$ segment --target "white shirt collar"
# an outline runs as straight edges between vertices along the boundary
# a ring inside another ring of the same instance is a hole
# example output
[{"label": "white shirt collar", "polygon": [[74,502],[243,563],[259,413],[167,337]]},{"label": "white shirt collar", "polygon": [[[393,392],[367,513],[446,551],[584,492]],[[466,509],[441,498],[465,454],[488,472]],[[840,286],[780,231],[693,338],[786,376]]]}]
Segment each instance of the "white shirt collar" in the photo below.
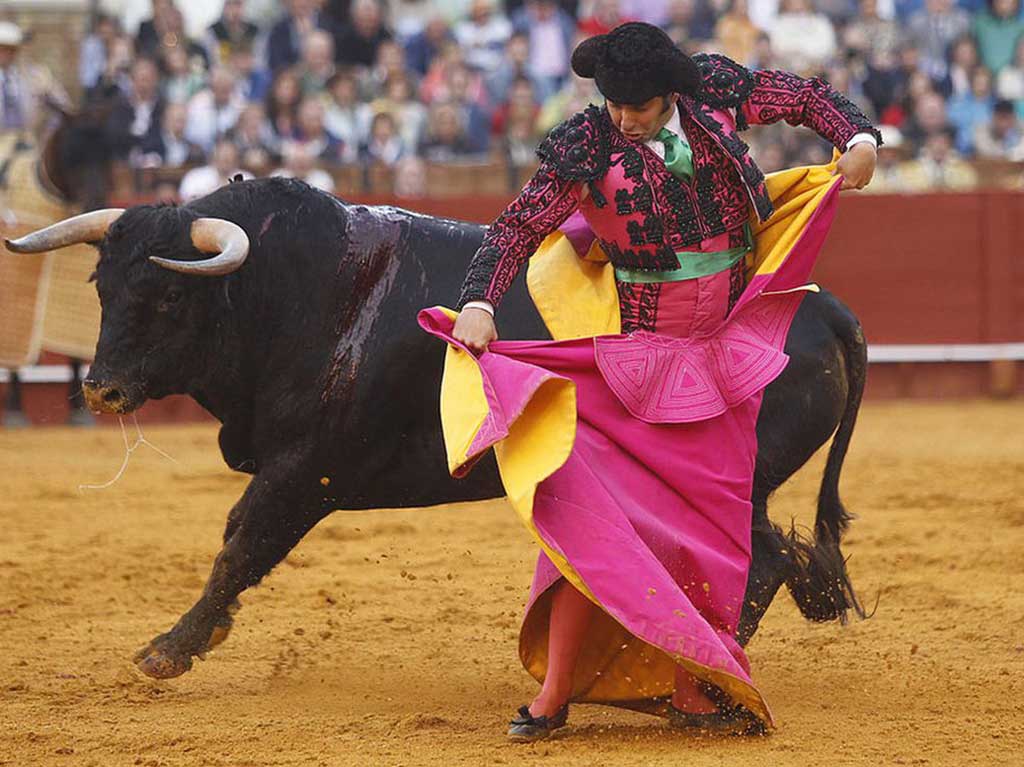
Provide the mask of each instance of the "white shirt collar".
[{"label": "white shirt collar", "polygon": [[[673,105],[673,110],[669,120],[664,127],[666,129],[683,139],[685,141],[686,137],[681,125],[681,121],[679,115],[678,105]],[[646,146],[663,159],[665,150],[664,144],[656,139],[646,142]]]}]

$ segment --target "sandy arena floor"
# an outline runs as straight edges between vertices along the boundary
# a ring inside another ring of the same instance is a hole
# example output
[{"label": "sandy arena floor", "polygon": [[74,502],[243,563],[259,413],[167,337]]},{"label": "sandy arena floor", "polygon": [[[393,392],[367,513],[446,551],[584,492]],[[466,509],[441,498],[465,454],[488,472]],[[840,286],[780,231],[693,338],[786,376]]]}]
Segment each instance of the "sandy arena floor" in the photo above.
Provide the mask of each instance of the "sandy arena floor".
[{"label": "sandy arena floor", "polygon": [[[749,649],[756,676],[775,711],[780,728],[768,739],[722,741],[665,730],[660,720],[600,707],[576,707],[570,736],[543,745],[516,746],[503,741],[504,723],[535,687],[515,658],[518,618],[526,594],[535,550],[504,501],[441,508],[335,514],[314,531],[262,586],[247,593],[230,639],[183,678],[159,683],[139,675],[129,661],[133,651],[173,623],[198,595],[218,545],[227,510],[246,482],[221,464],[212,426],[149,429],[146,436],[177,459],[175,464],[144,448],[135,454],[124,479],[108,490],[79,492],[78,483],[105,482],[121,465],[121,436],[118,430],[0,432],[0,765],[406,765],[815,765],[1023,765],[1024,758],[1024,403],[872,404],[865,408],[844,476],[844,498],[860,517],[845,544],[855,582],[868,602],[881,599],[875,618],[847,626],[806,624],[783,592]],[[821,465],[820,457],[775,498],[773,518],[809,520]]]}]

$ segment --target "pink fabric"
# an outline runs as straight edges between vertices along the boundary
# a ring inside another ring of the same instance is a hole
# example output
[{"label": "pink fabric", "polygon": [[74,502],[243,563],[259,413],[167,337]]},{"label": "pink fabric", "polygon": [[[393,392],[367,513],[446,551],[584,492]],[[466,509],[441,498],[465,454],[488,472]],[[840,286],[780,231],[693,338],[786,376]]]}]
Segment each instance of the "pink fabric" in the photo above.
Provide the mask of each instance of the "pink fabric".
[{"label": "pink fabric", "polygon": [[[471,452],[475,454],[508,433],[508,425],[521,410],[525,392],[532,393],[545,375],[568,377],[576,384],[578,416],[576,439],[569,460],[538,487],[533,510],[534,525],[547,544],[564,554],[605,609],[634,635],[668,653],[680,654],[706,666],[721,669],[751,684],[747,659],[733,638],[741,609],[750,555],[750,497],[756,448],[755,425],[761,397],[757,393],[716,417],[690,423],[647,423],[632,416],[605,381],[596,363],[594,338],[565,341],[497,341],[478,359],[491,413]],[[425,310],[419,320],[426,330],[452,344],[451,321],[437,310]],[[561,575],[543,555],[534,578],[530,604]]]},{"label": "pink fabric", "polygon": [[[821,205],[791,255],[776,273],[755,278],[727,316],[728,274],[666,285],[656,333],[647,332],[560,341],[496,341],[478,359],[490,412],[470,451],[476,455],[503,437],[539,384],[553,376],[571,379],[576,386],[578,421],[573,451],[565,464],[538,485],[533,508],[533,523],[546,544],[566,557],[604,609],[633,635],[662,650],[726,672],[752,685],[747,658],[733,638],[742,606],[750,557],[751,492],[757,447],[755,426],[764,389],[788,362],[781,349],[802,294],[764,295],[798,286],[806,280],[834,213],[834,204]],[[527,612],[561,574],[542,553],[535,574]],[[437,309],[420,312],[420,324],[429,332],[458,347],[451,335],[452,321]]]}]

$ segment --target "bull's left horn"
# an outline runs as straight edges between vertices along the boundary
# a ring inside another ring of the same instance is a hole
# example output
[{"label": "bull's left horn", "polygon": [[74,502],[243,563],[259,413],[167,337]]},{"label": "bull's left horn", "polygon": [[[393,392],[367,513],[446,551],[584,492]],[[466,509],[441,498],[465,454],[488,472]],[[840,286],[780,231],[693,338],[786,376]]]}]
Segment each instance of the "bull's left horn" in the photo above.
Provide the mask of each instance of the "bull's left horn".
[{"label": "bull's left horn", "polygon": [[197,261],[183,261],[150,256],[150,261],[164,268],[182,273],[209,276],[220,276],[236,271],[246,260],[250,245],[248,237],[244,230],[235,223],[220,218],[200,218],[193,222],[190,230],[192,243],[198,250],[209,253],[218,253],[213,258]]},{"label": "bull's left horn", "polygon": [[45,252],[76,244],[96,242],[102,240],[111,224],[125,211],[121,208],[112,208],[93,211],[69,218],[14,240],[4,240],[6,246],[11,252],[27,254]]}]

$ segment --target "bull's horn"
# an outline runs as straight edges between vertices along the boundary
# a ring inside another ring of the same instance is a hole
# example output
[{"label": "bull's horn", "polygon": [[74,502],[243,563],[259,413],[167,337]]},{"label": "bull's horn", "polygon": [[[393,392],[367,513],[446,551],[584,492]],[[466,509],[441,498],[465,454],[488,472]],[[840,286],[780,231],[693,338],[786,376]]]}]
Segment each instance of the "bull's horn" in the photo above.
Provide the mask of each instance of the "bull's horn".
[{"label": "bull's horn", "polygon": [[102,240],[111,224],[125,211],[122,207],[98,210],[74,216],[14,240],[5,239],[6,249],[16,253],[36,253],[45,252],[76,244],[96,242]]},{"label": "bull's horn", "polygon": [[219,276],[233,272],[239,268],[247,258],[250,245],[248,237],[244,230],[235,223],[220,218],[201,218],[194,221],[191,226],[191,239],[194,246],[202,252],[217,253],[213,258],[197,261],[184,261],[154,257],[149,260],[167,269],[187,274],[194,274],[206,276]]}]

